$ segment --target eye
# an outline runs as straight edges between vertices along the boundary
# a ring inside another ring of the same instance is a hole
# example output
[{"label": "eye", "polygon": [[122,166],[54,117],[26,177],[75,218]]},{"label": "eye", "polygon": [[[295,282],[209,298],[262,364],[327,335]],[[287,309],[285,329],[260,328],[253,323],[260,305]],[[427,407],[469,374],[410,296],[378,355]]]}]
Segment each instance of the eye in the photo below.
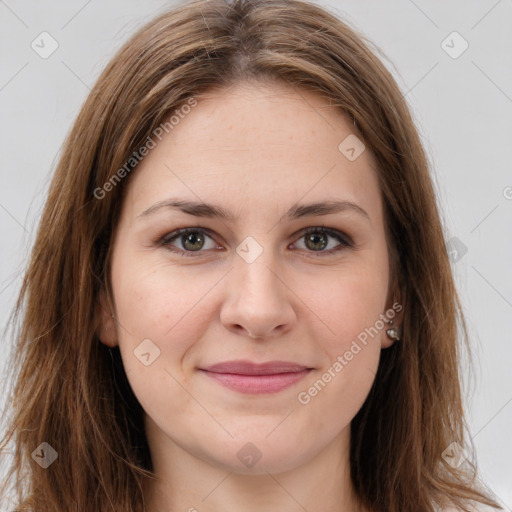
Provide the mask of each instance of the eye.
[{"label": "eye", "polygon": [[[300,238],[305,240],[305,247],[312,252],[331,254],[344,248],[352,247],[353,245],[349,237],[336,230],[335,230],[322,226],[318,227],[309,227],[303,232]],[[329,237],[336,239],[339,243],[329,250],[324,250],[329,244]]]},{"label": "eye", "polygon": [[[214,249],[218,247],[211,236],[207,234],[209,230],[199,227],[186,228],[175,231],[166,235],[159,240],[158,244],[164,246],[169,250],[176,252],[185,257],[194,256],[194,253],[205,252],[200,249]],[[336,230],[321,226],[317,227],[310,227],[303,231],[299,239],[305,238],[305,246],[308,252],[324,253],[331,254],[336,251],[353,246],[351,239],[347,236]],[[338,241],[338,244],[328,250],[324,250],[329,244],[329,238],[333,238]],[[206,242],[209,238],[210,242],[210,248]],[[182,246],[177,248],[175,243]]]},{"label": "eye", "polygon": [[[187,228],[181,229],[164,236],[160,241],[161,245],[165,246],[170,250],[181,253],[184,256],[193,256],[195,252],[201,252],[201,249],[204,248],[206,239],[210,239],[213,243],[206,249],[211,249],[217,247],[217,246],[211,237],[207,234],[204,228],[197,227],[195,228]],[[181,247],[176,248],[174,244],[175,239]]]}]

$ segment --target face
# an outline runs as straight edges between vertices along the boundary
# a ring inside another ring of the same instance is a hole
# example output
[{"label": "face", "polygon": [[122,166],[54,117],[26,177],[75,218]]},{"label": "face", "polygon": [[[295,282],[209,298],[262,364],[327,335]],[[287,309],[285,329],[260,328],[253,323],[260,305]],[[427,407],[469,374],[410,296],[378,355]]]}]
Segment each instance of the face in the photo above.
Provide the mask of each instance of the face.
[{"label": "face", "polygon": [[[111,270],[115,323],[102,297],[104,316],[100,336],[103,343],[119,347],[129,382],[143,408],[152,448],[168,446],[234,472],[273,473],[296,468],[347,437],[351,420],[362,406],[374,381],[381,350],[392,343],[386,335],[387,319],[398,320],[397,296],[392,293],[382,203],[374,162],[369,150],[357,145],[353,123],[316,94],[279,85],[244,84],[206,94],[143,159],[131,177],[114,240]],[[195,206],[190,203],[204,203],[215,207]],[[339,208],[325,208],[339,201]]]}]

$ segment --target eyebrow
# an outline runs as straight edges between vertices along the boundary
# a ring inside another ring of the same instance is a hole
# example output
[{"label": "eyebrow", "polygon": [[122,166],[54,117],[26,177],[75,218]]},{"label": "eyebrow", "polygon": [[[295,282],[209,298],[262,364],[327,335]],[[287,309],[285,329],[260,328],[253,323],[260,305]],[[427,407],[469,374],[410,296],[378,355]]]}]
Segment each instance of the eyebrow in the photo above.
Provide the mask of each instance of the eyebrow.
[{"label": "eyebrow", "polygon": [[[138,217],[146,217],[162,209],[177,209],[187,214],[199,217],[217,218],[231,222],[235,222],[240,218],[221,206],[209,203],[171,198],[156,203],[142,212]],[[357,204],[346,200],[331,200],[329,201],[315,202],[307,204],[295,204],[288,210],[284,216],[288,220],[295,220],[303,217],[312,216],[319,216],[342,212],[356,212],[370,222],[370,218],[367,212]]]}]

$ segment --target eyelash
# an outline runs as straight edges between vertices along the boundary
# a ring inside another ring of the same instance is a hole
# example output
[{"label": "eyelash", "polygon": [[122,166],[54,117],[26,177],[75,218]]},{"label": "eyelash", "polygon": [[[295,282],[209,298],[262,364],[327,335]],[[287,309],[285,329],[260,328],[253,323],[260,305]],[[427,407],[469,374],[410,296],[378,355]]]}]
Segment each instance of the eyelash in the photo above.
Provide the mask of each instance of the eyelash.
[{"label": "eyelash", "polygon": [[[172,242],[182,235],[199,232],[204,234],[213,239],[208,228],[197,226],[192,228],[185,228],[177,230],[165,235],[157,241],[157,245],[165,247],[172,252],[176,252],[182,256],[187,257],[196,257],[196,253],[206,252],[201,250],[195,251],[185,251],[177,248],[171,245]],[[324,254],[331,255],[334,253],[343,249],[353,247],[353,243],[348,236],[336,230],[322,226],[308,227],[300,233],[299,239],[304,237],[309,234],[314,233],[320,233],[325,234],[337,239],[340,243],[340,245],[333,249],[326,251],[322,250],[318,251],[307,251],[316,256],[320,256]]]}]

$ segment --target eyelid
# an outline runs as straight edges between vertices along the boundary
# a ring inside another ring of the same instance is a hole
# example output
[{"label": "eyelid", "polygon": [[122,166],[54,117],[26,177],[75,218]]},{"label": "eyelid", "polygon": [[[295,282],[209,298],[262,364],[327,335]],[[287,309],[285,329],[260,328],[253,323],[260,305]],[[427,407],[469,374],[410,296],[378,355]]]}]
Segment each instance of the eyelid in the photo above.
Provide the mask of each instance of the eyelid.
[{"label": "eyelid", "polygon": [[[325,251],[306,251],[310,254],[320,256],[333,254],[342,249],[353,248],[355,245],[351,237],[345,233],[333,228],[325,227],[325,225],[318,225],[304,228],[300,230],[293,235],[296,239],[300,239],[310,233],[324,233],[329,236],[338,240],[339,244],[336,248]],[[213,240],[217,243],[210,229],[200,225],[195,226],[178,229],[166,234],[158,239],[156,242],[157,245],[166,247],[170,252],[177,252],[183,256],[193,256],[197,253],[208,252],[203,250],[193,251],[185,251],[170,244],[182,235],[192,232],[198,232],[203,233]]]}]

